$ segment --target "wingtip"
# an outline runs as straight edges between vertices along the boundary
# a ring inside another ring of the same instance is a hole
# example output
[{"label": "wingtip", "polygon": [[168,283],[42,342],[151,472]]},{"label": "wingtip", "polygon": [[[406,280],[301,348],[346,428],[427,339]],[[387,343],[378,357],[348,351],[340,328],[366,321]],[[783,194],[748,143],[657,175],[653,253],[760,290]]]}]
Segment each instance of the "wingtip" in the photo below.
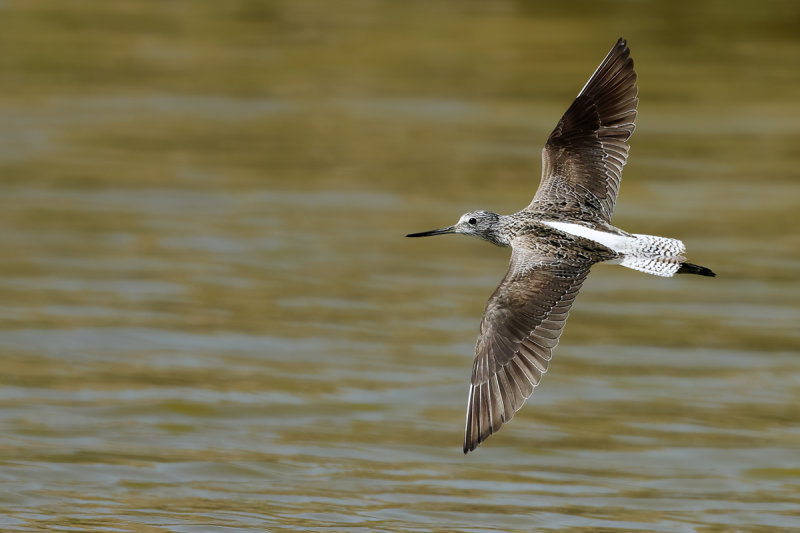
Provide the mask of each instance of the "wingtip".
[{"label": "wingtip", "polygon": [[464,455],[466,455],[473,451],[478,447],[477,443],[468,443],[466,441],[463,445],[463,451]]},{"label": "wingtip", "polygon": [[630,49],[628,46],[627,40],[623,37],[619,37],[619,38],[612,50],[626,57],[630,57]]}]

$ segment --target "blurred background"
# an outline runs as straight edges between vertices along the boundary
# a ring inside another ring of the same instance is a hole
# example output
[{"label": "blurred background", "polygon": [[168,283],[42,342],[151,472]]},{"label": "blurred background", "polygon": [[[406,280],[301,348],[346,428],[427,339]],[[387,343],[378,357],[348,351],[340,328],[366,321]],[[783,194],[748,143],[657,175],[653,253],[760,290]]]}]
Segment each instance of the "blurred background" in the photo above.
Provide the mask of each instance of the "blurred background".
[{"label": "blurred background", "polygon": [[[800,525],[800,406],[800,236],[800,4],[789,0],[637,2],[625,0],[545,3],[529,1],[110,1],[4,0],[0,6],[0,527],[7,530],[242,531],[775,531]],[[509,251],[464,238],[403,239],[406,233],[450,225],[465,211],[481,208],[509,214],[527,205],[539,182],[541,147],[563,112],[619,36],[628,38],[639,76],[641,110],[614,222],[623,229],[684,239],[692,261],[715,269],[716,279],[688,276],[665,280],[617,267],[597,266],[581,292],[547,377],[515,419],[470,456],[461,455],[464,410],[475,338],[484,303],[505,273]]]}]

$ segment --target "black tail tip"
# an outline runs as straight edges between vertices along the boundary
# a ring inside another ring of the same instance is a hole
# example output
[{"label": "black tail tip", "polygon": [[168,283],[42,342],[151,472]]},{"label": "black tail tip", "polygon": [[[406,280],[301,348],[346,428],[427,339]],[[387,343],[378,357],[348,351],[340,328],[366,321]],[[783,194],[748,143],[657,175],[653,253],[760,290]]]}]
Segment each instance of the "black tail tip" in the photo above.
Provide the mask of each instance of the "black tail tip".
[{"label": "black tail tip", "polygon": [[708,268],[687,262],[683,262],[676,274],[693,274],[711,277],[716,277],[716,275],[713,271]]}]

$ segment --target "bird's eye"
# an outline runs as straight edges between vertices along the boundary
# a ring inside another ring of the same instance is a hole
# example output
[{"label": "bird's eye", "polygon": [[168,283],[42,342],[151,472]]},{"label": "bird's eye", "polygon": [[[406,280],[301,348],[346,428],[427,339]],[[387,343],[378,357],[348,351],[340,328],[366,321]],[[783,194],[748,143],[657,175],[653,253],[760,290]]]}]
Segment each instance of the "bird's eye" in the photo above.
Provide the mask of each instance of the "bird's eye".
[{"label": "bird's eye", "polygon": [[468,221],[469,224],[471,225],[475,225],[477,222],[475,218],[470,218]]}]

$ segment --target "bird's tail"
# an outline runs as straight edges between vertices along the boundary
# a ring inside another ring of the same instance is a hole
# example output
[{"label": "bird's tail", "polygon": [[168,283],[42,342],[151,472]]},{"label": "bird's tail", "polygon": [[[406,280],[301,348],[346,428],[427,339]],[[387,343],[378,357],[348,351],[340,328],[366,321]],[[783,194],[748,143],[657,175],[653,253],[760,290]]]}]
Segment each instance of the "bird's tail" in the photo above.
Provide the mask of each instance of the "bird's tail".
[{"label": "bird's tail", "polygon": [[715,277],[716,275],[713,271],[706,267],[686,262],[683,262],[677,272],[675,273],[680,274],[695,274],[704,276]]},{"label": "bird's tail", "polygon": [[706,276],[716,276],[711,270],[705,267],[686,262],[683,253],[685,253],[685,246],[681,240],[650,235],[634,234],[632,240],[627,242],[628,248],[620,261],[620,265],[651,274],[666,277],[670,277],[677,273],[682,274],[696,274]]}]

